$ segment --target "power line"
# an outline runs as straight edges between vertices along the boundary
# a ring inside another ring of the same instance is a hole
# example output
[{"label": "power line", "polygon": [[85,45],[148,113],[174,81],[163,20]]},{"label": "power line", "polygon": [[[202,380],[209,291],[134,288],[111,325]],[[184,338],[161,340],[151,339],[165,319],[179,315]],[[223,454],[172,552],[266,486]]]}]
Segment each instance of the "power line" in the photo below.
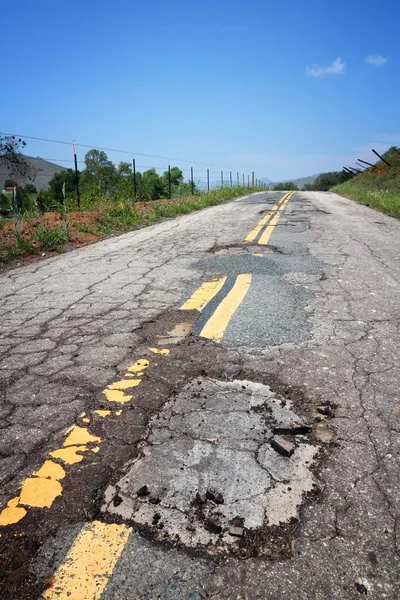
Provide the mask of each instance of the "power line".
[{"label": "power line", "polygon": [[[124,150],[120,149],[115,149],[85,144],[76,143],[77,147],[101,150],[103,151],[121,153],[131,155],[129,156],[135,155],[159,159],[168,161],[184,162],[193,165],[203,165],[212,167],[221,168],[221,165],[204,162],[194,161],[173,157],[168,157]],[[15,137],[53,143],[55,143],[72,146],[72,142],[63,141],[20,134],[12,133],[0,132],[0,135]],[[236,170],[232,168],[225,166],[225,169]]]}]

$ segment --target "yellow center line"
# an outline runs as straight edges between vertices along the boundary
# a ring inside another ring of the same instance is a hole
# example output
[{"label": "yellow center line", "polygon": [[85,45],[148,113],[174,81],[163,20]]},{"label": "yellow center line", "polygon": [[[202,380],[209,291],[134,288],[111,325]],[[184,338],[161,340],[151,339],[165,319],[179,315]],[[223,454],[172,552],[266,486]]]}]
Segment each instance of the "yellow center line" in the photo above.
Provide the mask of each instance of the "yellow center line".
[{"label": "yellow center line", "polygon": [[247,237],[245,238],[244,243],[248,243],[252,242],[256,238],[259,233],[269,220],[275,210],[278,210],[279,206],[283,203],[288,195],[287,192],[282,198],[272,209],[272,211],[262,218],[255,228],[251,231]]},{"label": "yellow center line", "polygon": [[235,284],[231,290],[218,306],[201,331],[199,336],[217,341],[221,340],[230,321],[242,301],[246,295],[249,289],[252,277],[251,274],[241,274],[237,276]]},{"label": "yellow center line", "polygon": [[284,201],[281,205],[278,213],[274,217],[261,236],[258,243],[260,245],[267,245],[269,241],[270,237],[280,218],[282,213],[286,207],[288,202],[295,192],[294,191],[287,194]]},{"label": "yellow center line", "polygon": [[202,311],[204,308],[215,296],[222,288],[227,278],[226,276],[225,276],[208,282],[206,282],[200,286],[186,302],[181,306],[181,310],[197,310]]},{"label": "yellow center line", "polygon": [[43,598],[50,600],[99,600],[104,590],[122,552],[125,547],[132,529],[124,525],[108,524],[95,521],[89,524],[84,525],[74,542],[65,559],[56,572],[51,585],[43,594]]}]

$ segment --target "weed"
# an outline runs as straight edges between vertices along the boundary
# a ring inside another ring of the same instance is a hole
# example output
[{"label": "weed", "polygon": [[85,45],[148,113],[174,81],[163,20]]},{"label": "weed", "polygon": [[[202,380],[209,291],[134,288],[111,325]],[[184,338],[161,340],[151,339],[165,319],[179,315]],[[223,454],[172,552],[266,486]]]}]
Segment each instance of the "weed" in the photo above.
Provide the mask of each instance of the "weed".
[{"label": "weed", "polygon": [[75,225],[78,230],[83,233],[94,233],[94,228],[86,223],[76,223]]},{"label": "weed", "polygon": [[51,228],[45,225],[42,225],[38,227],[36,235],[36,239],[42,243],[45,250],[57,250],[58,246],[69,241],[70,239],[70,235],[67,229],[63,226],[58,225],[53,228]]}]

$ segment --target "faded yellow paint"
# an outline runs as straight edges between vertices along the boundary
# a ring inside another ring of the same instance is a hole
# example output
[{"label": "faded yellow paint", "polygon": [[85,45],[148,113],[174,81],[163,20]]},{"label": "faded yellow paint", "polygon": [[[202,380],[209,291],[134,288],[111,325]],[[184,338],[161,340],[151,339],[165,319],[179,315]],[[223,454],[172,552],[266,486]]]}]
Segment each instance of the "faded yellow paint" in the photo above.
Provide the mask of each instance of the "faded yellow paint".
[{"label": "faded yellow paint", "polygon": [[83,419],[82,417],[82,422],[86,423],[90,423],[90,419],[88,417],[84,417]]},{"label": "faded yellow paint", "polygon": [[27,512],[25,508],[18,506],[19,500],[19,496],[9,500],[6,507],[0,513],[0,526],[4,527],[5,526],[14,524],[20,521],[26,516]]},{"label": "faded yellow paint", "polygon": [[271,222],[262,234],[258,242],[259,245],[267,245],[271,235],[276,225],[280,218],[280,213],[277,213],[274,217]]},{"label": "faded yellow paint", "polygon": [[263,217],[257,225],[249,234],[245,239],[243,243],[249,243],[254,241],[264,227],[272,217],[274,211],[278,210],[281,205],[285,202],[289,194],[290,193],[286,193],[278,203],[274,205],[271,211],[267,215]]},{"label": "faded yellow paint", "polygon": [[109,390],[107,389],[103,391],[103,392],[109,402],[114,402],[122,404],[124,404],[128,402],[132,399],[133,396],[124,394],[122,391],[118,390]]},{"label": "faded yellow paint", "polygon": [[277,224],[284,209],[285,209],[288,202],[295,192],[288,192],[284,198],[284,200],[281,204],[279,211],[274,217],[271,222],[265,230],[261,236],[258,242],[259,245],[267,245],[273,231]]},{"label": "faded yellow paint", "polygon": [[112,411],[110,410],[105,410],[97,409],[99,410],[94,410],[93,412],[98,415],[104,418],[111,415],[112,413]]},{"label": "faded yellow paint", "polygon": [[20,504],[32,507],[43,508],[47,507],[48,509],[52,505],[56,497],[62,494],[62,486],[57,480],[38,477],[33,477],[31,478],[27,478],[23,483],[20,495]]},{"label": "faded yellow paint", "polygon": [[85,445],[91,442],[101,442],[101,438],[97,436],[90,434],[87,428],[73,425],[68,436],[63,443],[63,447],[81,445]]},{"label": "faded yellow paint", "polygon": [[142,374],[142,371],[150,366],[150,361],[146,359],[139,359],[131,366],[127,369],[128,374],[129,373],[133,373]]},{"label": "faded yellow paint", "polygon": [[82,461],[84,457],[82,454],[78,454],[78,452],[86,452],[90,449],[84,446],[69,446],[71,447],[58,449],[49,453],[54,458],[60,459],[66,464],[73,464],[78,463]]},{"label": "faded yellow paint", "polygon": [[169,355],[170,353],[170,349],[165,349],[149,348],[149,352],[150,351],[155,354],[165,355]]},{"label": "faded yellow paint", "polygon": [[246,295],[249,289],[252,277],[251,274],[241,274],[237,276],[235,284],[231,290],[218,306],[201,331],[200,336],[219,341],[221,340],[230,321],[242,301]]},{"label": "faded yellow paint", "polygon": [[202,311],[204,308],[215,296],[222,288],[226,281],[227,277],[225,276],[223,277],[217,278],[210,281],[206,282],[200,286],[186,302],[181,306],[181,310],[195,310]]},{"label": "faded yellow paint", "polygon": [[108,389],[113,390],[123,390],[134,387],[138,386],[141,382],[143,380],[139,379],[128,379],[124,380],[121,380],[114,383],[108,386]]},{"label": "faded yellow paint", "polygon": [[54,576],[52,586],[43,593],[43,597],[49,600],[96,600],[100,599],[120,556],[128,540],[132,529],[124,525],[108,524],[95,521],[93,523],[87,524],[81,530],[69,551],[63,564],[61,564]]},{"label": "faded yellow paint", "polygon": [[288,193],[287,197],[286,197],[284,202],[281,205],[279,209],[281,211],[283,211],[285,208],[288,202],[295,193],[295,191],[291,191],[293,192]]},{"label": "faded yellow paint", "polygon": [[262,257],[265,256],[261,253],[253,253],[253,256],[258,257]]},{"label": "faded yellow paint", "polygon": [[44,478],[48,478],[52,479],[59,480],[63,479],[66,475],[65,471],[62,466],[50,460],[46,460],[42,466],[38,471],[34,473],[35,476]]},{"label": "faded yellow paint", "polygon": [[119,416],[120,415],[122,414],[122,410],[117,410],[119,411],[115,411],[115,415]]},{"label": "faded yellow paint", "polygon": [[253,241],[257,236],[261,230],[266,224],[268,222],[272,215],[272,213],[270,213],[263,217],[263,218],[244,240],[245,243],[249,243]]}]

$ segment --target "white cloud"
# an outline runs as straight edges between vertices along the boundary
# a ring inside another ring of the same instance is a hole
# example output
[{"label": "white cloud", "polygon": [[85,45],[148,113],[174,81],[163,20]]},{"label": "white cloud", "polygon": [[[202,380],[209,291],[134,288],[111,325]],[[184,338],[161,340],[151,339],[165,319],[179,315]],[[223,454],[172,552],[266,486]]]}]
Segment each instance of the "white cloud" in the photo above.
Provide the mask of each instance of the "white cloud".
[{"label": "white cloud", "polygon": [[309,77],[321,77],[330,74],[345,74],[345,64],[339,56],[338,58],[332,61],[331,65],[326,67],[322,67],[315,65],[306,68],[306,75]]},{"label": "white cloud", "polygon": [[370,64],[374,66],[381,66],[387,62],[388,60],[387,58],[381,55],[377,54],[378,55],[370,55],[364,60],[369,64]]}]

